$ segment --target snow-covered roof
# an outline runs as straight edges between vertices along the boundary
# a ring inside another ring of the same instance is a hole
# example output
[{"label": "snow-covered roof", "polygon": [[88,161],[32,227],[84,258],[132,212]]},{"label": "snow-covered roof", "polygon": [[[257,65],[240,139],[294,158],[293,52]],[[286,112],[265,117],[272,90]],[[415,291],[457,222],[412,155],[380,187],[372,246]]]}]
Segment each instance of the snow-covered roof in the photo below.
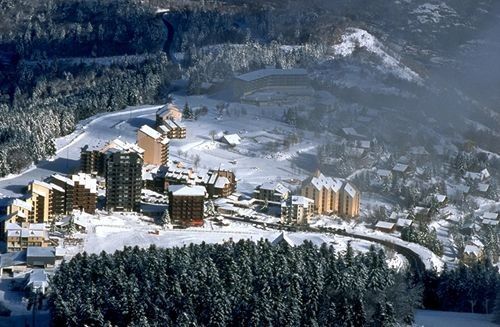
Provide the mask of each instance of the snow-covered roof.
[{"label": "snow-covered roof", "polygon": [[346,193],[351,197],[355,197],[357,193],[357,191],[355,187],[351,183],[346,181],[343,188]]},{"label": "snow-covered roof", "polygon": [[400,172],[404,172],[402,173],[406,172],[409,167],[408,165],[400,163],[397,163],[393,168],[392,170],[395,171]]},{"label": "snow-covered roof", "polygon": [[154,129],[147,125],[143,125],[139,130],[139,131],[152,138],[156,140],[162,137],[162,134]]},{"label": "snow-covered roof", "polygon": [[499,222],[498,220],[484,219],[483,218],[482,223],[486,225],[496,226],[500,223]]},{"label": "snow-covered roof", "polygon": [[157,110],[156,115],[163,117],[164,116],[170,112],[173,111],[180,113],[180,109],[176,106],[172,104],[168,104],[164,106]]},{"label": "snow-covered roof", "polygon": [[361,140],[360,142],[359,140],[359,145],[361,148],[368,149],[371,147],[371,142],[367,140]]},{"label": "snow-covered roof", "polygon": [[206,188],[202,186],[182,185],[173,185],[169,186],[169,192],[170,192],[175,196],[202,196],[204,197],[206,193]]},{"label": "snow-covered roof", "polygon": [[382,177],[390,177],[392,174],[393,173],[389,170],[382,169],[378,169],[377,171],[377,175],[381,176]]},{"label": "snow-covered roof", "polygon": [[335,178],[328,177],[324,175],[319,171],[316,172],[316,173],[305,180],[303,181],[303,185],[307,185],[310,184],[314,186],[315,188],[319,190],[324,187],[331,190],[335,192],[338,192],[342,186],[342,180]]},{"label": "snow-covered roof", "polygon": [[343,133],[348,136],[360,136],[360,135],[355,129],[351,127],[346,127],[348,128],[342,128]]},{"label": "snow-covered roof", "polygon": [[308,72],[304,69],[296,68],[289,69],[285,69],[268,68],[264,69],[257,70],[240,75],[234,78],[247,82],[259,79],[269,76],[279,75],[283,76],[284,75],[293,76],[297,75],[306,76]]},{"label": "snow-covered roof", "polygon": [[50,183],[51,188],[54,190],[56,190],[63,193],[65,192],[65,189],[53,183]]},{"label": "snow-covered roof", "polygon": [[43,247],[29,246],[27,249],[27,257],[55,257],[55,248],[53,247]]},{"label": "snow-covered roof", "polygon": [[477,190],[480,192],[487,192],[490,186],[489,184],[483,183],[479,183],[477,186]]},{"label": "snow-covered roof", "polygon": [[230,145],[238,145],[241,143],[241,139],[238,134],[226,134],[222,136],[221,140],[226,143]]},{"label": "snow-covered roof", "polygon": [[43,290],[48,286],[49,282],[48,277],[44,269],[33,269],[29,275],[28,281],[26,287],[31,287],[32,290],[40,289]]},{"label": "snow-covered roof", "polygon": [[101,149],[101,152],[106,153],[112,150],[124,151],[131,152],[135,152],[142,155],[144,153],[144,149],[143,149],[137,145],[132,143],[122,141],[122,140],[117,138],[111,141]]},{"label": "snow-covered roof", "polygon": [[271,181],[267,182],[266,182],[260,185],[258,188],[262,190],[268,190],[273,191],[276,193],[283,194],[288,193],[291,191],[279,182]]},{"label": "snow-covered roof", "polygon": [[488,169],[485,168],[485,170],[484,168],[481,172],[483,178],[486,179],[490,177],[491,176],[488,170]]},{"label": "snow-covered roof", "polygon": [[26,210],[32,210],[32,205],[18,198],[16,198],[12,200],[10,204],[14,206],[16,206]]},{"label": "snow-covered roof", "polygon": [[413,221],[409,219],[399,218],[396,223],[397,226],[400,227],[410,227],[413,223]]},{"label": "snow-covered roof", "polygon": [[435,200],[439,203],[444,203],[442,202],[446,201],[447,197],[446,195],[440,194],[434,194],[434,196]]},{"label": "snow-covered roof", "polygon": [[478,247],[474,245],[466,245],[464,250],[464,254],[471,255],[473,255],[477,257],[480,256],[481,252],[481,249]]},{"label": "snow-covered roof", "polygon": [[224,177],[218,177],[216,182],[215,184],[215,188],[223,189],[226,185],[230,184],[230,182],[228,178]]},{"label": "snow-covered roof", "polygon": [[90,175],[88,174],[83,173],[79,173],[75,175],[72,175],[72,179],[74,183],[79,183],[77,184],[82,185],[92,193],[96,193],[97,191],[97,180]]},{"label": "snow-covered roof", "polygon": [[52,188],[52,186],[48,183],[41,181],[37,180],[33,180],[32,183],[32,184],[40,186],[45,188],[49,190],[53,189]]},{"label": "snow-covered roof", "polygon": [[498,213],[494,212],[486,212],[483,214],[483,218],[487,219],[496,220],[498,217]]},{"label": "snow-covered roof", "polygon": [[69,178],[65,176],[56,173],[52,175],[51,178],[53,178],[71,186],[74,186],[74,182]]},{"label": "snow-covered roof", "polygon": [[[292,205],[305,206],[309,206],[309,205],[314,203],[314,200],[307,198],[308,197],[294,195],[294,196],[291,197],[291,203]],[[286,201],[284,201],[285,206],[286,205]]]},{"label": "snow-covered roof", "polygon": [[295,244],[283,231],[270,243],[274,246],[281,244],[283,242],[287,243],[290,246],[295,246]]},{"label": "snow-covered roof", "polygon": [[395,224],[390,222],[382,221],[378,221],[375,226],[375,228],[378,228],[392,230],[394,228]]}]

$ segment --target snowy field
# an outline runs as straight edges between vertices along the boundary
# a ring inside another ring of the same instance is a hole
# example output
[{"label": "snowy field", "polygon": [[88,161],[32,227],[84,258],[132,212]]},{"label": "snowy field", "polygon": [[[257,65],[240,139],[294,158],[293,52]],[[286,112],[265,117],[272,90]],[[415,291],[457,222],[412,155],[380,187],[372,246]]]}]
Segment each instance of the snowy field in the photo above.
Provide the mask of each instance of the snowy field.
[{"label": "snowy field", "polygon": [[417,310],[415,318],[415,325],[419,327],[421,326],[428,327],[443,327],[447,326],[460,327],[480,327],[499,326],[491,321],[492,315],[466,313],[422,310]]},{"label": "snowy field", "polygon": [[[207,220],[203,227],[183,229],[164,229],[151,223],[147,217],[126,213],[115,213],[111,215],[104,213],[99,213],[95,215],[82,214],[77,217],[79,223],[87,226],[87,233],[77,233],[73,237],[83,239],[83,244],[75,246],[71,245],[65,247],[68,259],[75,254],[84,250],[90,253],[99,253],[103,251],[110,253],[121,249],[125,246],[137,246],[145,248],[153,244],[160,247],[171,247],[187,245],[192,243],[197,244],[204,242],[209,243],[220,243],[231,240],[236,241],[243,239],[247,239],[255,241],[262,239],[274,240],[281,232],[277,230],[266,230],[259,226],[241,222],[230,222],[229,226],[218,226]],[[371,245],[380,246],[375,243],[342,236],[333,236],[307,232],[287,232],[286,234],[295,245],[299,245],[306,240],[310,241],[319,246],[324,243],[331,245],[337,251],[345,251],[349,241],[354,250],[361,252],[367,252]],[[404,257],[388,250],[388,264],[396,269],[403,268],[407,263]]]}]

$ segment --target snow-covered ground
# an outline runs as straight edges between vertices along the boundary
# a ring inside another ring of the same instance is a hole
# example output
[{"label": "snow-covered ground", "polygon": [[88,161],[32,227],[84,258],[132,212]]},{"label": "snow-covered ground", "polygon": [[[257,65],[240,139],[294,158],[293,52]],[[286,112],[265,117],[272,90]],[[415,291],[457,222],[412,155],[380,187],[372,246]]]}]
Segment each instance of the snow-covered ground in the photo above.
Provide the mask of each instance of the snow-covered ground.
[{"label": "snow-covered ground", "polygon": [[[197,244],[202,242],[211,243],[220,243],[231,240],[236,241],[243,239],[247,239],[255,241],[262,239],[274,240],[281,232],[277,230],[265,229],[259,226],[241,222],[230,222],[229,226],[218,226],[207,219],[203,227],[183,229],[164,229],[151,223],[150,218],[139,215],[127,213],[115,213],[110,215],[103,212],[95,215],[81,214],[77,217],[80,223],[87,226],[87,233],[76,233],[73,237],[84,240],[81,246],[70,245],[65,247],[68,259],[75,254],[84,250],[90,253],[99,253],[103,251],[110,253],[121,249],[125,246],[138,246],[144,248],[153,244],[160,247],[171,247],[187,245],[192,243]],[[380,246],[374,243],[349,237],[325,235],[319,233],[305,232],[287,232],[287,235],[297,246],[307,240],[319,246],[324,243],[331,245],[338,251],[346,251],[348,241],[355,251],[367,252],[371,245]],[[407,263],[405,258],[394,252],[389,251],[387,263],[396,269],[404,267]]]},{"label": "snow-covered ground", "polygon": [[499,326],[492,322],[492,315],[478,314],[440,311],[422,310],[417,310],[415,317],[415,326],[434,327],[442,327],[446,326],[463,327],[480,327]]}]

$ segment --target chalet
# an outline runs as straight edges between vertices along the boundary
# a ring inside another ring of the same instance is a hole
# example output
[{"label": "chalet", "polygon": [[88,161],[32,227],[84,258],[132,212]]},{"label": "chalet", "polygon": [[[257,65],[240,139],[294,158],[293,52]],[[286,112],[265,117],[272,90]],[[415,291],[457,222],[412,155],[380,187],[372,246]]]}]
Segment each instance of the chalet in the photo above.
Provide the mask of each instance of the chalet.
[{"label": "chalet", "polygon": [[224,134],[219,140],[221,142],[233,147],[240,144],[241,143],[241,139],[239,135],[237,134]]},{"label": "chalet", "polygon": [[160,108],[156,113],[156,125],[157,127],[163,124],[164,124],[164,122],[169,120],[180,121],[182,120],[182,113],[180,109],[176,106],[173,104],[168,104]]},{"label": "chalet", "polygon": [[410,171],[410,169],[409,165],[401,163],[397,163],[392,169],[392,170],[395,174],[404,175],[409,173]]},{"label": "chalet", "polygon": [[390,222],[382,221],[378,221],[375,226],[375,229],[383,232],[390,233],[394,232],[395,228],[396,228],[396,224]]},{"label": "chalet", "polygon": [[477,188],[477,192],[479,193],[483,193],[483,194],[488,192],[490,188],[490,185],[486,183],[478,183]]},{"label": "chalet", "polygon": [[399,218],[396,222],[396,227],[397,229],[401,229],[405,228],[410,227],[413,225],[413,221],[409,219]]},{"label": "chalet", "polygon": [[221,169],[216,170],[210,170],[201,178],[200,185],[205,186],[208,194],[209,198],[226,197],[230,195],[236,191],[237,181],[234,172],[229,170]]},{"label": "chalet", "polygon": [[497,220],[498,218],[498,213],[494,212],[485,212],[482,217],[484,218],[482,219]]}]

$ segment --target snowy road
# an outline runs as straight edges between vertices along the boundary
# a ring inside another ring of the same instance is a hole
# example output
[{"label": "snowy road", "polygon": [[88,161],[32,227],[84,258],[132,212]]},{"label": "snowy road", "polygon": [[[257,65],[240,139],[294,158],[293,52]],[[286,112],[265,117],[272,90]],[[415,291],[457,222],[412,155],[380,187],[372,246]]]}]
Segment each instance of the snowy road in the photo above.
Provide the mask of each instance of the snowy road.
[{"label": "snowy road", "polygon": [[58,150],[56,155],[49,160],[42,161],[35,166],[30,167],[22,173],[16,176],[9,176],[0,180],[0,197],[15,197],[21,195],[25,186],[31,181],[35,179],[43,179],[49,176],[55,172],[62,173],[71,173],[79,168],[80,148],[88,144],[89,146],[104,145],[105,141],[113,138],[120,137],[127,140],[134,141],[137,128],[144,124],[154,122],[154,115],[156,111],[160,106],[155,106],[146,106],[132,107],[116,112],[109,113],[95,117],[91,121],[83,122],[77,127],[76,131],[71,134],[57,139],[56,144]]}]

